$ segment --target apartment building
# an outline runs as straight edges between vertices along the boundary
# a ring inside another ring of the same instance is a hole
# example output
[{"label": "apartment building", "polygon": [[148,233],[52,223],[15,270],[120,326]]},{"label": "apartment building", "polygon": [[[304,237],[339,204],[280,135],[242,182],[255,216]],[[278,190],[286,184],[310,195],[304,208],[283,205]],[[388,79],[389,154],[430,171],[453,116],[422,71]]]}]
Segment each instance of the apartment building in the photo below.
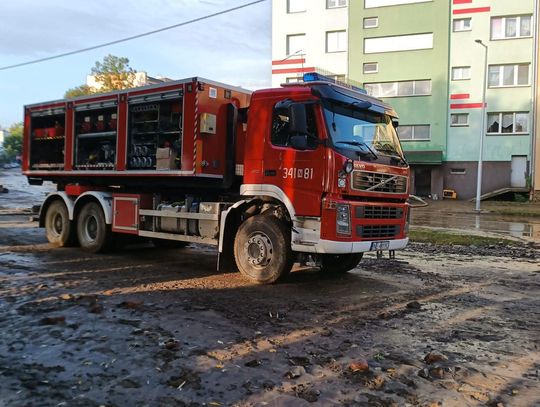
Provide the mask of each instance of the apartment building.
[{"label": "apartment building", "polygon": [[[538,48],[534,0],[313,0],[273,0],[272,47],[272,86],[297,80],[303,72],[316,70],[329,72],[362,84],[369,93],[383,99],[395,107],[400,116],[399,134],[412,170],[412,192],[422,196],[441,197],[445,188],[456,191],[459,200],[475,196],[480,142],[483,136],[483,193],[510,187],[525,190],[533,183],[540,192],[540,143],[534,143],[533,131],[535,78],[534,49]],[[486,83],[486,105],[484,114],[483,95]],[[536,172],[532,162],[536,147]]]},{"label": "apartment building", "polygon": [[298,81],[304,72],[308,72],[316,70],[333,75],[338,79],[343,79],[347,76],[348,22],[347,0],[272,0],[272,86],[278,86],[283,83]]},{"label": "apartment building", "polygon": [[[413,173],[412,192],[424,196],[442,196],[443,189],[456,190],[458,198],[467,199],[475,196],[480,142],[484,136],[482,193],[509,187],[526,190],[529,180],[532,145],[531,128],[534,36],[533,21],[534,0],[522,0],[515,2],[504,0],[363,0],[350,3],[349,11],[349,35],[349,76],[363,83],[368,92],[392,104],[400,115],[399,134]],[[487,84],[485,116],[483,101],[484,80]],[[484,117],[486,132],[481,131]],[[484,59],[487,51],[487,67]]]},{"label": "apartment building", "polygon": [[383,99],[392,105],[400,116],[398,130],[407,159],[411,166],[413,193],[424,196],[442,194],[444,183],[443,162],[446,158],[448,117],[447,110],[449,71],[448,67],[450,10],[447,0],[424,1],[418,0],[361,0],[350,3],[350,20],[349,77],[364,84],[368,93]]}]

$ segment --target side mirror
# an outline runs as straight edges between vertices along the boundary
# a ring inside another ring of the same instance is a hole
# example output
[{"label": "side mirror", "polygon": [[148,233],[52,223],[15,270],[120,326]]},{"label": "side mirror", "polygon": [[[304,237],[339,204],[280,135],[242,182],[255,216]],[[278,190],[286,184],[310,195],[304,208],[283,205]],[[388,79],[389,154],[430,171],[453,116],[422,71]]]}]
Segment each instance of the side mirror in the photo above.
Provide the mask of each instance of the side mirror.
[{"label": "side mirror", "polygon": [[307,135],[294,135],[289,138],[289,143],[291,147],[297,150],[301,150],[302,151],[307,149],[308,147]]},{"label": "side mirror", "polygon": [[397,129],[399,125],[399,121],[395,120],[392,120],[393,127],[396,129]]},{"label": "side mirror", "polygon": [[292,135],[307,135],[307,125],[306,108],[305,104],[299,103],[293,103],[289,106],[290,118],[290,125],[289,130]]}]

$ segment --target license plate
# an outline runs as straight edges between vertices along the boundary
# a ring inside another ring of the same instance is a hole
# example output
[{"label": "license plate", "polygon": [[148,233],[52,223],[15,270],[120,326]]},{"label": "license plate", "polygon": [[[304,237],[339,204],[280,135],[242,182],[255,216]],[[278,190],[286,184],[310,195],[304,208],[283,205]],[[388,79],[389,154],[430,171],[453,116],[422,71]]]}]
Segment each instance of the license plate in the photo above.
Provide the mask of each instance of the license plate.
[{"label": "license plate", "polygon": [[372,241],[370,250],[374,251],[375,250],[385,250],[389,249],[389,241],[376,241],[378,242],[373,242]]}]

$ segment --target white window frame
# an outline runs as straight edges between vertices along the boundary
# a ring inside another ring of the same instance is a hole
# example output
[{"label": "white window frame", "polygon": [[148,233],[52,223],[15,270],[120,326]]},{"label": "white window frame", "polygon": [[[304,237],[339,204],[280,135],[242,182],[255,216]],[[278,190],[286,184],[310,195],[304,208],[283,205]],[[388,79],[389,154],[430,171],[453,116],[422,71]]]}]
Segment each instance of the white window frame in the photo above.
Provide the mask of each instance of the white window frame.
[{"label": "white window frame", "polygon": [[[425,79],[421,80],[402,81],[390,82],[384,82],[368,83],[364,83],[364,87],[366,90],[372,85],[378,85],[385,84],[394,85],[395,90],[394,94],[388,95],[381,95],[369,94],[372,96],[384,98],[405,97],[430,96],[432,95],[432,81],[429,79]],[[430,84],[430,88],[429,93],[416,93],[417,83],[420,82],[424,82],[429,80]],[[412,83],[412,94],[399,94],[399,84],[409,84]]]},{"label": "white window frame", "polygon": [[[299,13],[306,12],[307,8],[306,6],[306,2],[310,0],[288,0],[287,1],[287,13],[290,14],[294,14]],[[290,8],[291,2],[292,1],[298,1],[302,2],[303,1],[304,7],[305,8],[301,10],[291,11],[291,6]]]},{"label": "white window frame", "polygon": [[[471,31],[472,29],[472,18],[468,17],[470,18],[457,18],[452,21],[452,31],[455,32],[460,32]],[[469,23],[469,28],[465,27],[464,22],[465,22],[468,21]],[[457,28],[456,27],[456,23],[460,23],[462,24],[457,24],[461,26]]]},{"label": "white window frame", "polygon": [[[347,50],[348,44],[347,31],[345,30],[333,30],[331,31],[327,31],[325,36],[326,40],[326,50],[325,48],[326,53],[335,53],[346,52]],[[329,36],[333,34],[337,34],[337,42],[338,46],[337,46],[336,50],[330,50],[329,48],[330,40]],[[344,35],[344,44],[341,44],[339,38],[341,33],[342,34]]]},{"label": "white window frame", "polygon": [[[347,7],[348,5],[348,0],[326,0],[326,7],[327,9],[331,9]],[[336,4],[334,5],[330,4],[332,3]],[[339,3],[345,3],[343,4],[339,5],[341,4]]]},{"label": "white window frame", "polygon": [[[469,113],[452,113],[450,119],[450,126],[453,127],[468,127],[469,125]],[[452,123],[452,116],[459,117],[464,117],[466,118],[466,122],[464,123]]]},{"label": "white window frame", "polygon": [[[451,72],[451,81],[470,80],[471,78],[471,67],[469,66],[459,66],[457,67],[452,67]],[[463,75],[466,71],[467,75]],[[461,73],[458,75],[456,74]]]},{"label": "white window frame", "polygon": [[[525,135],[529,134],[530,128],[530,112],[488,112],[486,120],[490,115],[494,115],[498,114],[499,116],[498,123],[499,127],[498,132],[489,132],[489,121],[486,121],[486,135],[500,135],[504,136],[519,135]],[[516,114],[527,114],[527,130],[518,132],[515,131],[516,125]],[[512,124],[513,132],[502,132],[502,115],[508,115],[513,114],[513,120]]]},{"label": "white window frame", "polygon": [[[497,88],[520,87],[526,87],[531,86],[530,69],[530,64],[524,64],[503,64],[489,65],[488,70],[488,88]],[[513,83],[510,85],[504,85],[504,67],[508,66],[514,66],[514,74]],[[492,68],[499,68],[499,80],[497,85],[490,84],[489,77],[489,73]],[[527,66],[527,84],[518,84],[519,70],[520,66]]]},{"label": "white window frame", "polygon": [[[525,38],[530,38],[533,36],[534,26],[534,20],[532,15],[511,15],[507,16],[503,16],[491,17],[490,24],[490,39],[495,41],[500,40],[514,39]],[[516,26],[516,36],[512,37],[506,37],[506,31],[507,19],[513,19],[517,19]],[[526,17],[530,18],[531,23],[529,35],[521,35],[521,17]],[[493,30],[493,21],[498,19],[502,20],[502,26],[503,36],[499,36],[495,37]]]},{"label": "white window frame", "polygon": [[434,39],[433,33],[423,33],[419,34],[413,34],[364,38],[364,54],[392,52],[411,51],[418,50],[433,49]]},{"label": "white window frame", "polygon": [[287,55],[291,55],[298,52],[299,51],[304,51],[305,53],[305,49],[300,49],[291,50],[290,47],[290,38],[294,37],[298,37],[302,36],[304,39],[304,48],[305,48],[306,33],[298,33],[296,34],[290,34],[286,35],[286,49]]},{"label": "white window frame", "polygon": [[[376,62],[368,62],[363,64],[363,73],[366,74],[373,74],[378,73],[378,63]],[[372,70],[367,70],[366,67],[368,66],[374,66],[374,69]]]},{"label": "white window frame", "polygon": [[[366,29],[378,28],[379,24],[379,20],[378,17],[367,17],[363,19],[363,28]],[[374,20],[374,24],[372,25],[367,25],[366,22],[371,20]]]},{"label": "white window frame", "polygon": [[[409,139],[403,139],[399,137],[400,141],[404,142],[425,141],[430,141],[431,139],[431,125],[429,124],[421,124],[405,125],[401,125],[401,123],[398,127],[398,137],[399,135],[399,129],[405,127],[410,127],[411,129],[411,138]],[[428,128],[428,134],[429,132],[428,138],[423,137],[423,138],[415,138],[416,128],[421,126],[423,127],[427,126]]]}]

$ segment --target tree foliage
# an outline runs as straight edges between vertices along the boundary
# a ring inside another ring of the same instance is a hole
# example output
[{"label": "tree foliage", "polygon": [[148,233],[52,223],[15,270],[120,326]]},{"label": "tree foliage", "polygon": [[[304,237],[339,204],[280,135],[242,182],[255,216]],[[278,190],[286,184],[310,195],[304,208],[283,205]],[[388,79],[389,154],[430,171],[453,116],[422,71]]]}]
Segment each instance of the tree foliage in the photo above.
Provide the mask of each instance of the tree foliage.
[{"label": "tree foliage", "polygon": [[95,77],[97,82],[101,84],[100,92],[105,92],[133,87],[135,76],[135,72],[129,65],[129,59],[124,57],[119,57],[109,54],[103,58],[102,62],[97,61],[91,71]]},{"label": "tree foliage", "polygon": [[100,85],[95,88],[85,84],[67,90],[64,95],[65,98],[69,98],[97,93],[102,93],[134,87],[135,77],[136,71],[129,66],[129,59],[125,57],[118,57],[110,54],[104,57],[102,61],[96,61],[94,67],[91,68],[91,74],[95,77],[96,83]]},{"label": "tree foliage", "polygon": [[14,124],[7,129],[8,135],[5,137],[3,145],[4,149],[4,153],[6,161],[13,161],[17,155],[20,155],[22,151],[23,129],[23,122],[19,122]]},{"label": "tree foliage", "polygon": [[78,86],[67,90],[64,95],[65,98],[72,98],[80,96],[89,95],[95,92],[87,85],[85,84],[82,85]]}]

